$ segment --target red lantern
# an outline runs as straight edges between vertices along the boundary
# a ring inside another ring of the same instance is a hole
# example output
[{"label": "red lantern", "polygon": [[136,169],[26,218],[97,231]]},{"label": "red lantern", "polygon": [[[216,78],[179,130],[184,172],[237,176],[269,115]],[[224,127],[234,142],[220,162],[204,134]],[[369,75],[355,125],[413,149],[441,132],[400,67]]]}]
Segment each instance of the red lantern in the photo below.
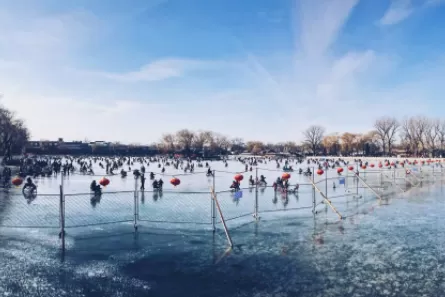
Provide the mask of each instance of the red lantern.
[{"label": "red lantern", "polygon": [[393,162],[391,162],[391,166],[395,166],[395,163]]},{"label": "red lantern", "polygon": [[100,179],[99,184],[105,187],[108,185],[109,185],[110,181],[110,180],[105,177],[104,177]]},{"label": "red lantern", "polygon": [[291,175],[288,173],[283,173],[282,175],[282,179],[285,180],[287,180],[291,178]]},{"label": "red lantern", "polygon": [[316,173],[319,175],[323,175],[324,171],[322,169],[318,169]]},{"label": "red lantern", "polygon": [[373,168],[374,168],[375,165],[374,164],[370,164],[370,167]]},{"label": "red lantern", "polygon": [[378,166],[380,168],[384,167],[383,166],[382,163],[379,163]]},{"label": "red lantern", "polygon": [[351,172],[352,170],[353,172],[354,168],[353,166],[349,166],[348,168]]},{"label": "red lantern", "polygon": [[409,165],[412,165],[412,162],[408,162]]},{"label": "red lantern", "polygon": [[180,183],[180,179],[176,178],[172,178],[170,181],[171,184],[175,187],[179,185]]},{"label": "red lantern", "polygon": [[243,175],[239,174],[235,175],[234,179],[238,182],[241,182],[243,179]]},{"label": "red lantern", "polygon": [[337,173],[342,173],[343,172],[343,168],[342,167],[338,167],[340,168],[337,168]]},{"label": "red lantern", "polygon": [[367,168],[366,165],[362,165],[361,167],[362,169],[366,169]]},{"label": "red lantern", "polygon": [[11,180],[13,181],[11,181],[14,186],[19,186],[23,183],[23,179],[19,177],[16,177]]}]

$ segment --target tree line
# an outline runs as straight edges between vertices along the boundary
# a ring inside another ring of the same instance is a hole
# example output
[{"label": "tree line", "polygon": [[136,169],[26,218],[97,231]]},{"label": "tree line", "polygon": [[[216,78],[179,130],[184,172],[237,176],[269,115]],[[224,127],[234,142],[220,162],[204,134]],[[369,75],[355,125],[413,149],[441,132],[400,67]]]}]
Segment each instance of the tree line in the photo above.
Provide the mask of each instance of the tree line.
[{"label": "tree line", "polygon": [[277,143],[267,143],[258,140],[245,142],[240,138],[230,138],[221,134],[210,131],[203,131],[195,132],[187,129],[183,129],[174,133],[164,134],[161,140],[157,145],[160,152],[169,153],[180,151],[185,152],[198,152],[207,151],[211,153],[239,153],[246,152],[254,154],[269,153],[285,153],[305,155],[316,155],[349,156],[353,155],[368,156],[388,156],[400,154],[411,156],[428,156],[437,157],[444,154],[445,146],[445,120],[429,118],[424,116],[417,116],[409,117],[399,120],[393,117],[385,116],[375,120],[373,128],[364,133],[355,133],[347,132],[326,134],[326,128],[314,124],[303,131],[303,140],[300,144],[292,141]]},{"label": "tree line", "polygon": [[[303,131],[303,141],[299,143],[291,141],[276,143],[269,143],[258,140],[245,141],[240,138],[230,138],[222,134],[207,130],[194,132],[188,129],[183,129],[173,133],[164,134],[161,140],[151,147],[159,153],[196,153],[200,155],[204,153],[213,154],[241,153],[246,152],[254,154],[273,153],[284,153],[306,155],[316,155],[349,156],[353,155],[372,156],[403,154],[410,156],[429,156],[436,157],[445,154],[445,120],[418,116],[409,117],[399,120],[393,117],[385,116],[375,120],[372,129],[364,133],[355,133],[347,132],[326,134],[325,127],[314,125],[309,127]],[[7,161],[15,154],[20,154],[28,141],[30,136],[29,131],[23,121],[12,112],[0,104],[0,157]]]},{"label": "tree line", "polygon": [[430,118],[423,116],[415,116],[409,117],[399,120],[397,118],[385,116],[377,119],[374,123],[373,129],[365,133],[333,133],[325,136],[325,128],[318,126],[312,126],[303,132],[305,139],[304,143],[310,150],[312,154],[337,155],[344,155],[389,156],[399,154],[403,154],[409,156],[426,156],[436,157],[444,155],[445,145],[445,120]]}]

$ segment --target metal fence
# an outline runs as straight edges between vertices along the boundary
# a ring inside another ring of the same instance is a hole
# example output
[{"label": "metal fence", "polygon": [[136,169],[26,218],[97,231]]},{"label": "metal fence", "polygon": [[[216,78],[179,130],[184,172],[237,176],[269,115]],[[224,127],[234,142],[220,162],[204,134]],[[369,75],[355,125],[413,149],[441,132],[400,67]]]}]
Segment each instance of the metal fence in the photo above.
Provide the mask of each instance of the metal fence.
[{"label": "metal fence", "polygon": [[[443,180],[444,172],[441,167],[409,168],[352,171],[345,168],[343,173],[338,174],[334,169],[318,176],[312,169],[312,175],[293,173],[292,183],[287,191],[268,185],[255,184],[238,190],[216,191],[214,184],[232,180],[233,172],[213,172],[213,186],[206,192],[156,191],[139,191],[136,178],[133,191],[104,192],[99,197],[89,193],[78,194],[64,193],[62,181],[60,187],[60,194],[46,195],[40,194],[32,199],[25,199],[19,196],[6,196],[0,207],[0,228],[52,228],[57,230],[62,241],[62,247],[65,248],[65,239],[74,229],[120,223],[132,226],[136,232],[139,228],[154,226],[164,228],[187,228],[195,230],[215,230],[221,227],[225,231],[229,244],[233,245],[229,232],[232,227],[245,223],[254,222],[272,215],[275,219],[281,216],[310,217],[322,213],[345,218],[353,213],[359,202],[384,199],[390,196],[432,183]],[[256,177],[261,176],[266,171],[259,168],[251,173]],[[268,176],[281,175],[282,170],[268,171]],[[298,190],[292,190],[298,185]]]}]

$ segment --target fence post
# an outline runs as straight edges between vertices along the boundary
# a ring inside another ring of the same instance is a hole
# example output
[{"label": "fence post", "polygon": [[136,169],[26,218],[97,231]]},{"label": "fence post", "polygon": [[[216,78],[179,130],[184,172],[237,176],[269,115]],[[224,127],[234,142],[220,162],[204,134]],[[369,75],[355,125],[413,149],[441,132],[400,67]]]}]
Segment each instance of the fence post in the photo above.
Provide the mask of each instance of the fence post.
[{"label": "fence post", "polygon": [[138,178],[139,177],[135,176],[135,181],[134,198],[134,228],[136,232],[138,229],[138,193]]},{"label": "fence post", "polygon": [[327,172],[328,174],[328,168],[330,167],[326,166],[325,167],[325,194],[327,198],[328,196],[328,176]]},{"label": "fence post", "polygon": [[62,250],[64,253],[65,249],[65,213],[64,200],[63,187],[64,186],[60,185],[60,194],[59,198],[60,214],[60,230],[59,237],[62,241]]},{"label": "fence post", "polygon": [[[212,224],[213,232],[217,231],[216,230],[216,208],[215,201],[211,194],[211,206]],[[213,188],[214,194],[216,197],[215,186],[215,170],[213,170]]]},{"label": "fence post", "polygon": [[394,170],[393,175],[393,182],[396,183],[396,169],[394,165],[394,169],[393,172]]},{"label": "fence post", "polygon": [[255,185],[256,183],[255,190],[255,194],[254,211],[254,217],[257,221],[259,220],[258,211],[258,168],[256,168],[256,174]]},{"label": "fence post", "polygon": [[63,171],[60,172],[61,177],[60,184],[61,190],[63,193],[64,186],[64,182]]},{"label": "fence post", "polygon": [[379,184],[382,189],[383,189],[383,185],[382,174],[381,170],[379,170]]},{"label": "fence post", "polygon": [[312,195],[313,209],[312,211],[315,216],[316,201],[315,200],[315,178],[314,180],[315,170],[313,166],[312,168],[312,185],[313,183],[312,188],[313,188],[312,191]]},{"label": "fence post", "polygon": [[356,195],[358,198],[359,194],[359,186],[358,177],[359,171],[357,168],[357,172],[355,176],[356,188]]}]

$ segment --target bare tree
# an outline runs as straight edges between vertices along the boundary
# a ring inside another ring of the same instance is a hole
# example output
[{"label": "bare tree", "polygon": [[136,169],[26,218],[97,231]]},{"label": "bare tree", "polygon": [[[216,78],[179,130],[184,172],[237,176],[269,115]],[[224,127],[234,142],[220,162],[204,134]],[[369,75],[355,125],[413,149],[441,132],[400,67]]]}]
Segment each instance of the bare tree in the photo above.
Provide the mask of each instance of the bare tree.
[{"label": "bare tree", "polygon": [[428,146],[430,149],[433,156],[435,156],[437,151],[437,147],[439,140],[440,134],[441,124],[440,120],[436,119],[431,119],[429,123],[429,128],[427,132],[426,133],[427,142]]},{"label": "bare tree", "polygon": [[322,144],[326,150],[326,154],[331,155],[337,155],[339,150],[338,151],[340,144],[340,138],[337,134],[333,134],[331,135],[325,136],[322,141]]},{"label": "bare tree", "polygon": [[243,140],[244,139],[239,138],[235,138],[231,140],[231,151],[236,153],[240,153],[244,151],[246,149],[245,144]]},{"label": "bare tree", "polygon": [[222,152],[226,153],[229,149],[231,144],[229,140],[226,136],[219,134],[215,134],[214,139],[214,145],[218,147]]},{"label": "bare tree", "polygon": [[401,130],[401,138],[402,142],[405,146],[405,149],[407,153],[412,153],[417,155],[419,143],[418,143],[416,135],[416,119],[414,118],[407,118],[402,121]]},{"label": "bare tree", "polygon": [[340,138],[341,140],[341,148],[344,155],[349,155],[354,149],[354,145],[356,137],[357,137],[356,134],[346,132],[342,134]]},{"label": "bare tree", "polygon": [[380,150],[380,146],[378,133],[374,130],[371,131],[364,135],[365,140],[366,138],[365,149],[365,154],[367,154],[376,155]]},{"label": "bare tree", "polygon": [[312,151],[314,156],[315,156],[318,148],[319,148],[324,136],[325,130],[322,126],[313,125],[306,129],[303,133],[305,138],[304,142],[308,144]]},{"label": "bare tree", "polygon": [[0,105],[0,153],[7,161],[12,157],[13,153],[21,153],[27,142],[29,138],[29,132],[22,120],[16,119],[14,113],[5,108]]},{"label": "bare tree", "polygon": [[420,144],[421,148],[421,153],[424,154],[426,149],[426,135],[428,131],[430,124],[428,118],[427,118],[423,116],[418,116],[420,117],[415,118],[413,122],[415,126],[415,135],[417,143]]},{"label": "bare tree", "polygon": [[186,152],[190,152],[193,142],[195,138],[195,133],[187,129],[183,129],[177,132],[176,133],[176,137],[178,145]]},{"label": "bare tree", "polygon": [[162,137],[162,146],[165,148],[166,152],[173,152],[175,148],[176,144],[176,140],[175,135],[171,134],[164,134]]},{"label": "bare tree", "polygon": [[283,150],[288,153],[296,153],[297,151],[297,144],[295,142],[289,141],[287,142],[285,142],[283,146],[284,146]]},{"label": "bare tree", "polygon": [[265,146],[263,142],[259,141],[248,141],[246,144],[246,150],[249,152],[256,154],[263,150]]},{"label": "bare tree", "polygon": [[195,149],[202,150],[205,145],[210,146],[212,146],[214,142],[214,133],[210,131],[201,131],[197,133],[196,134],[193,140],[193,146]]},{"label": "bare tree", "polygon": [[438,134],[439,132],[438,140],[440,147],[440,153],[443,154],[444,147],[445,143],[445,120],[441,120],[440,122],[439,129]]},{"label": "bare tree", "polygon": [[396,137],[396,133],[400,125],[396,119],[391,117],[381,117],[375,121],[374,126],[381,142],[384,156],[387,153],[386,149],[387,147],[390,154],[392,146],[395,141]]},{"label": "bare tree", "polygon": [[396,140],[397,132],[400,126],[400,123],[394,118],[393,117],[390,123],[388,132],[387,136],[388,152],[390,154],[392,153],[392,149],[394,144]]}]

